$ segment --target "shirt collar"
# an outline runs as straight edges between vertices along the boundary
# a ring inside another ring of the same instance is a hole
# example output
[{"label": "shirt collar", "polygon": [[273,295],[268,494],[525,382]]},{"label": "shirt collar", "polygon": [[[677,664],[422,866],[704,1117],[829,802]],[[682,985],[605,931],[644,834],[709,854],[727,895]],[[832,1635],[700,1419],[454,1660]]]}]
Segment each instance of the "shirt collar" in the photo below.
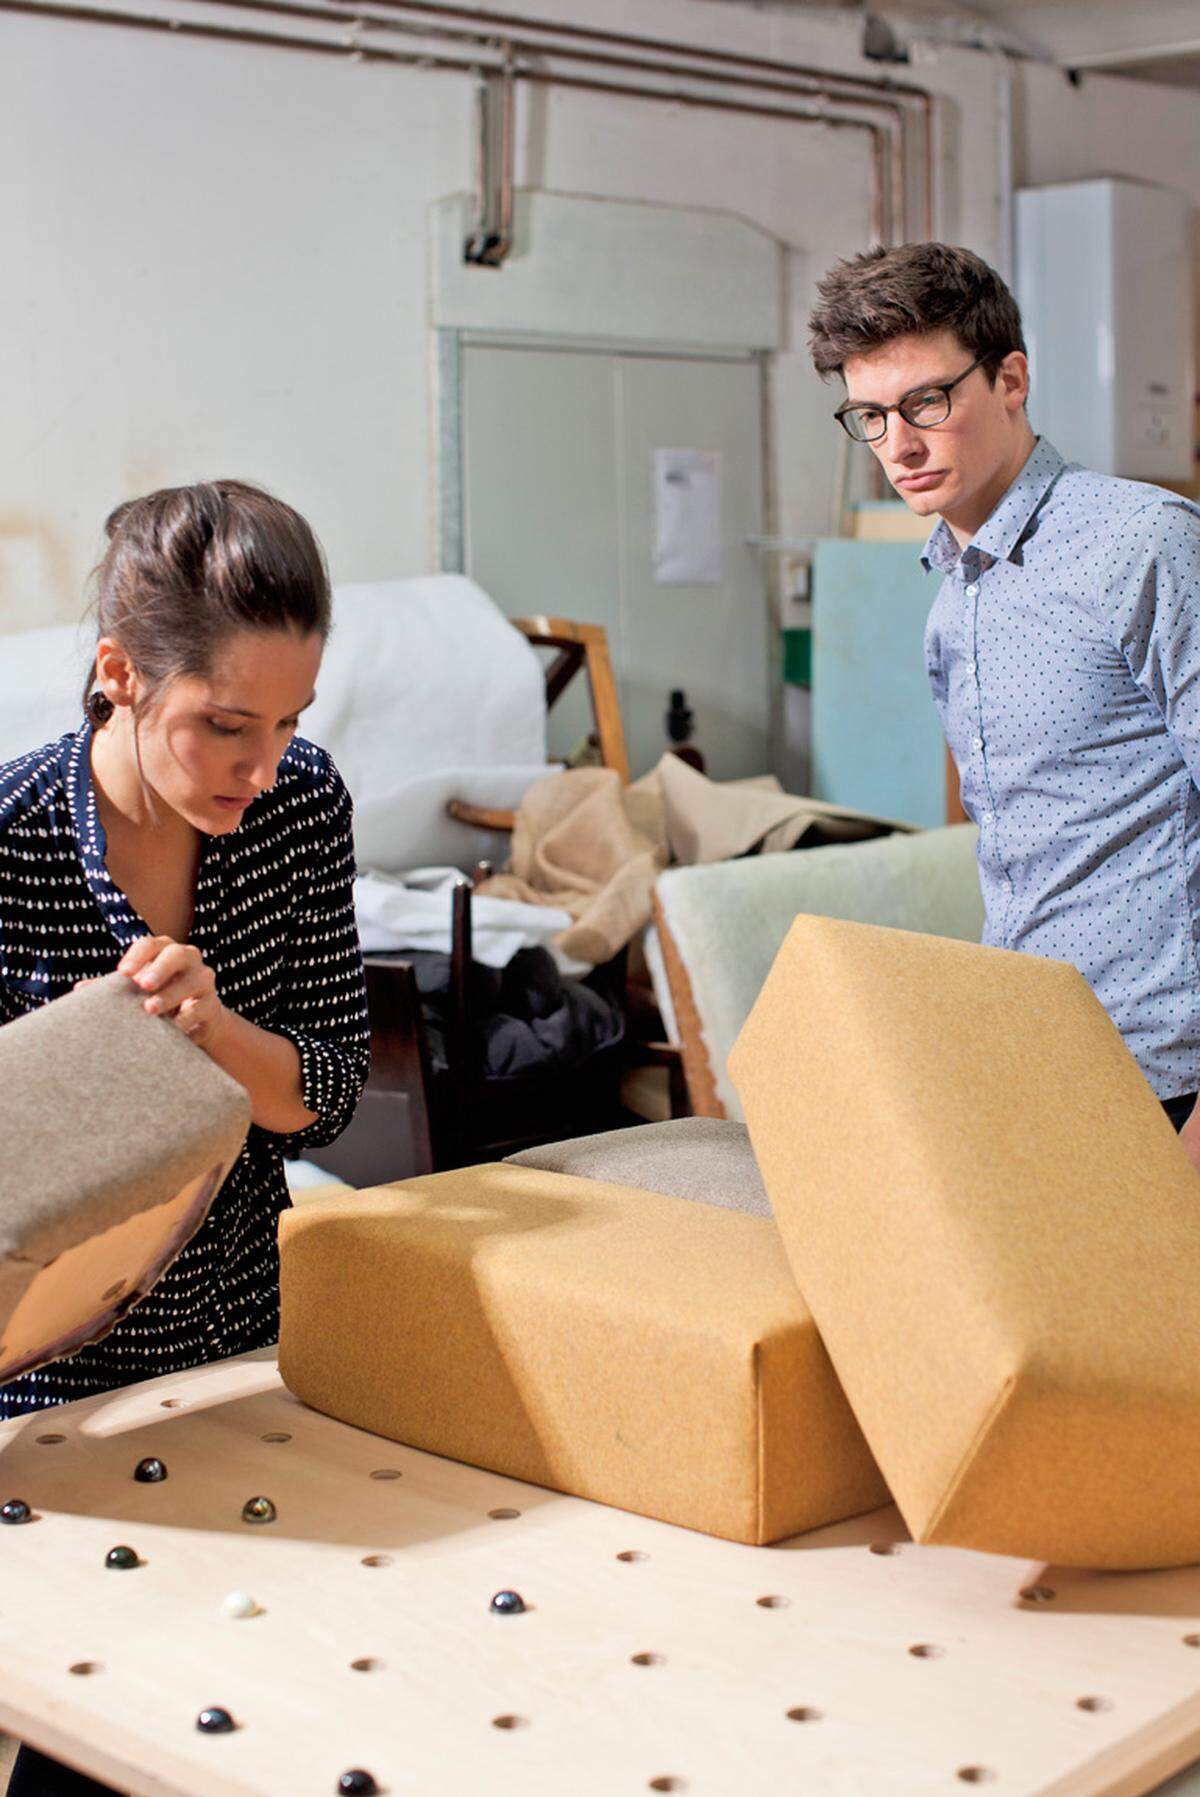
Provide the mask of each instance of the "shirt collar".
[{"label": "shirt collar", "polygon": [[[1035,514],[1066,464],[1060,454],[1046,438],[1040,438],[1016,478],[962,554],[974,552],[989,563],[1012,558]],[[957,541],[944,519],[939,519],[920,554],[925,570],[935,569],[944,574],[950,572],[959,560],[960,551]]]},{"label": "shirt collar", "polygon": [[92,723],[88,719],[78,732],[64,739],[62,765],[64,782],[76,844],[88,888],[103,917],[122,949],[147,930],[123,892],[112,880],[106,865],[107,840],[98,811],[91,767]]}]

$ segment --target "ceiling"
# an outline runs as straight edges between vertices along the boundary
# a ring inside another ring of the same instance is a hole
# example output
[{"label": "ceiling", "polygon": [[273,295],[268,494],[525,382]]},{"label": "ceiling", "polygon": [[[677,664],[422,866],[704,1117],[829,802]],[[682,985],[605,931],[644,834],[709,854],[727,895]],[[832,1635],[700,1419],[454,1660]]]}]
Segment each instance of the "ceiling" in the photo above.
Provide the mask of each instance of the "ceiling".
[{"label": "ceiling", "polygon": [[1081,70],[1091,69],[1200,90],[1200,0],[772,0],[790,10],[807,6],[826,11],[858,11],[885,42],[889,29],[901,53],[906,42],[917,40],[979,44]]}]

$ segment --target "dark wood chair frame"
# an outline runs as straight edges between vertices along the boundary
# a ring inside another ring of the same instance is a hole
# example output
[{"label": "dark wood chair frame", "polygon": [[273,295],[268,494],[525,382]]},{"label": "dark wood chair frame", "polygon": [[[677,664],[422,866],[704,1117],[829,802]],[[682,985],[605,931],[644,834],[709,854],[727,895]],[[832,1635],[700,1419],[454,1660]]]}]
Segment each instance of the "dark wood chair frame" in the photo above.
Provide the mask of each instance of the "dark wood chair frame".
[{"label": "dark wood chair frame", "polygon": [[[407,1178],[500,1155],[619,1119],[619,1075],[629,1063],[667,1067],[672,1115],[687,1115],[687,1091],[679,1049],[663,1041],[636,1040],[594,1055],[587,1064],[588,1089],[583,1092],[582,1070],[552,1072],[523,1081],[502,1122],[486,1099],[471,1000],[473,882],[464,876],[452,897],[450,997],[446,1017],[446,1074],[434,1076],[413,964],[402,954],[372,953],[365,957],[372,1054],[371,1072],[355,1120],[335,1144],[311,1152],[312,1160],[357,1187]],[[532,645],[558,651],[545,671],[547,710],[582,669],[587,674],[600,759],[628,782],[629,768],[615,682],[603,627],[541,617],[515,621]],[[453,800],[447,810],[460,821],[490,830],[512,830],[515,813],[477,807]],[[625,951],[591,977],[601,990],[625,1001]]]}]

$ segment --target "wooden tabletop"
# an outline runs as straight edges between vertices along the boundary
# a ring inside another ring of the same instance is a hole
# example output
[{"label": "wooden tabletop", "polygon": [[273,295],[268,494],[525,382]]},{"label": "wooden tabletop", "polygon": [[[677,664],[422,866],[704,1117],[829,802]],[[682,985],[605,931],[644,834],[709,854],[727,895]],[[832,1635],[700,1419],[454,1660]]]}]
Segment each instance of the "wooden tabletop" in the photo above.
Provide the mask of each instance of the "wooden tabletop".
[{"label": "wooden tabletop", "polygon": [[[1135,1797],[1200,1753],[1200,1570],[1099,1576],[911,1543],[892,1509],[771,1548],[744,1548],[405,1449],[307,1410],[282,1388],[269,1351],[75,1403],[0,1427],[0,1499],[24,1498],[35,1520],[0,1528],[0,1726],[140,1797],[329,1797],[348,1768],[367,1769],[390,1797],[610,1797],[669,1790],[701,1797],[923,1797],[985,1783],[1001,1796]],[[228,1708],[237,1725],[231,1734],[205,1735],[194,1724],[206,1705]],[[504,1587],[522,1594],[525,1614],[493,1615],[489,1600]],[[240,1589],[257,1599],[259,1614],[235,1620],[221,1601]],[[147,1455],[167,1464],[165,1483],[137,1483],[132,1470]],[[243,1522],[245,1499],[270,1496],[275,1522]],[[112,1546],[134,1547],[142,1564],[123,1572],[103,1564]]]}]

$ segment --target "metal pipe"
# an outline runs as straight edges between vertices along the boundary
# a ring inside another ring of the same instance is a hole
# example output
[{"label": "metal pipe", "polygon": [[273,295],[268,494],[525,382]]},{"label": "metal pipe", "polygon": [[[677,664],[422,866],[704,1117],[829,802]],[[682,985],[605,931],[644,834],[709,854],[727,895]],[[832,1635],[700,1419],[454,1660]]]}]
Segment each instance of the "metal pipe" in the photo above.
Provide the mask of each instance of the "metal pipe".
[{"label": "metal pipe", "polygon": [[511,248],[514,184],[515,128],[515,111],[516,103],[512,45],[506,45],[504,70],[501,79],[502,109],[500,156],[501,160],[500,185],[498,262],[506,258]]},{"label": "metal pipe", "polygon": [[[479,58],[467,61],[425,51],[408,52],[360,42],[333,42],[319,38],[230,27],[142,13],[112,12],[72,0],[0,0],[0,10],[193,37],[290,49],[315,54],[347,56],[357,61],[462,73],[480,69]],[[554,85],[629,97],[657,99],[676,104],[718,111],[868,132],[871,146],[871,229],[882,241],[887,233],[885,170],[888,134],[877,124],[824,111],[767,106],[668,88],[649,88],[514,67],[510,76],[540,85]],[[272,10],[289,11],[282,0],[266,0]],[[242,4],[263,6],[265,0],[240,0]],[[302,16],[314,17],[318,9],[309,5]],[[333,22],[344,23],[342,14],[332,14]],[[652,68],[649,73],[672,73]]]},{"label": "metal pipe", "polygon": [[[683,90],[637,88],[632,85],[523,69],[516,71],[519,78],[536,85],[559,86],[604,94],[658,99],[673,104],[781,120],[819,124],[831,129],[859,130],[868,133],[871,141],[871,229],[882,241],[886,230],[886,184],[884,173],[888,137],[883,127],[868,121],[813,111],[802,112],[789,108],[754,105],[748,102],[720,99],[713,96],[690,94]],[[0,0],[0,5],[10,4],[10,0]]]},{"label": "metal pipe", "polygon": [[[622,44],[651,44],[655,50],[709,63],[710,67],[697,69],[666,62],[514,38],[505,40],[506,57],[520,52],[662,75],[677,75],[739,87],[816,97],[886,112],[895,126],[897,143],[892,152],[891,240],[908,241],[905,107],[900,96],[931,101],[927,91],[898,84],[879,84],[865,77],[824,74],[793,65],[600,32],[582,28],[542,25],[539,21],[511,19],[540,32]],[[499,42],[495,35],[439,24],[431,26],[405,19],[387,19],[358,8],[354,22],[360,26],[495,48]],[[304,4],[302,0],[221,0],[231,7],[338,22],[346,15],[335,7]],[[932,104],[923,105],[923,224],[926,237],[932,233]],[[370,4],[433,17],[481,16],[459,8],[426,6],[423,0],[370,0]],[[767,74],[735,74],[716,64],[755,67]],[[486,15],[504,23],[513,16]]]},{"label": "metal pipe", "polygon": [[[682,56],[692,61],[758,71],[768,76],[787,76],[813,83],[819,92],[870,95],[885,103],[891,95],[914,102],[922,112],[923,175],[922,222],[926,236],[932,235],[934,226],[933,131],[933,97],[929,90],[914,84],[829,71],[801,64],[572,25],[545,23],[520,16],[481,11],[477,8],[442,4],[440,0],[371,0],[374,5],[436,18],[465,20],[493,35],[499,27],[515,37],[515,31],[534,31],[557,37],[657,54]],[[541,45],[542,49],[553,55],[553,46]]]}]

